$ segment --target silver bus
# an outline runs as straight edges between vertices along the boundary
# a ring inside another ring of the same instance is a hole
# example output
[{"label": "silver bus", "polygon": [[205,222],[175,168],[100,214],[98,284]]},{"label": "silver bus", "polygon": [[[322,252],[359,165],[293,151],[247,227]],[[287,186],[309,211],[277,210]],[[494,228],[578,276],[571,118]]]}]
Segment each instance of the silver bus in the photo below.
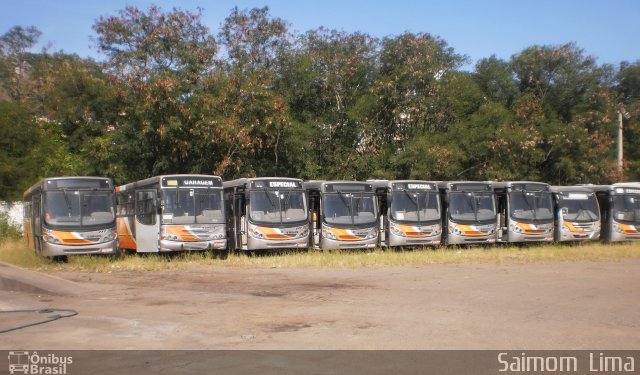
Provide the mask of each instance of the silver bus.
[{"label": "silver bus", "polygon": [[231,250],[252,250],[287,248],[306,248],[310,246],[309,239],[309,218],[306,193],[303,187],[302,180],[293,178],[269,177],[243,178],[224,182],[225,195],[229,206],[229,227],[231,231],[230,246]]},{"label": "silver bus", "polygon": [[588,187],[595,191],[600,207],[602,228],[601,231],[601,240],[611,242],[637,240],[640,239],[640,182],[630,182],[626,183],[618,183],[611,185],[596,185]]},{"label": "silver bus", "polygon": [[313,232],[313,244],[315,248],[327,249],[374,248],[379,244],[378,219],[378,203],[372,184],[367,182],[345,181],[308,181],[303,184],[309,195]]},{"label": "silver bus", "polygon": [[483,182],[456,181],[458,182],[442,182],[438,184],[442,200],[443,227],[444,242],[449,245],[454,244],[496,243],[496,232],[497,216],[494,191],[490,182]]},{"label": "silver bus", "polygon": [[506,182],[494,182],[493,184],[496,195],[498,210],[498,221],[499,225],[497,238],[498,242],[533,242],[538,241],[551,242],[554,238],[554,219],[552,194],[549,185],[545,183],[524,181],[510,181]]},{"label": "silver bus", "polygon": [[53,257],[62,257],[72,254],[113,254],[117,252],[117,241],[114,192],[114,185],[111,179],[102,177],[55,177],[43,179],[25,191],[24,196],[24,234],[27,244],[36,254]]},{"label": "silver bus", "polygon": [[437,245],[441,244],[442,226],[440,196],[436,182],[418,180],[369,180],[374,187],[379,201],[380,221],[380,241],[382,246],[412,246]]},{"label": "silver bus", "polygon": [[574,241],[595,240],[599,238],[601,229],[599,205],[595,194],[593,190],[587,187],[577,186],[551,186],[554,202],[555,224],[554,236],[554,240],[559,242],[570,241]]},{"label": "silver bus", "polygon": [[116,187],[117,209],[117,226],[119,237],[119,245],[121,249],[142,253],[183,251],[188,250],[225,250],[227,245],[226,219],[221,177],[193,174],[177,174],[157,176]]}]

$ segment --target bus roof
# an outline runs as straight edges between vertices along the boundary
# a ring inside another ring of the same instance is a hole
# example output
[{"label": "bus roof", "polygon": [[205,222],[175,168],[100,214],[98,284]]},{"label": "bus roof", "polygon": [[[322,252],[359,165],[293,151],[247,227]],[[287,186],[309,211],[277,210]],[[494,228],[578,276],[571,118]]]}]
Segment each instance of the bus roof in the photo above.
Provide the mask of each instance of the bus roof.
[{"label": "bus roof", "polygon": [[[49,177],[41,179],[36,183],[27,189],[23,194],[25,197],[38,190],[48,190],[48,188],[58,189],[59,188],[73,188],[74,181],[77,188],[90,188],[113,189],[114,185],[112,179],[107,177],[93,176],[60,176],[58,177]],[[106,186],[104,187],[87,186],[86,184],[81,183],[81,181],[90,182],[96,182],[104,181]],[[62,187],[60,182],[69,182],[69,185]]]},{"label": "bus roof", "polygon": [[490,181],[443,181],[438,183],[438,188],[442,191],[475,191],[479,192],[484,191],[493,191],[492,184]]},{"label": "bus roof", "polygon": [[302,179],[285,177],[253,177],[251,178],[241,178],[223,182],[224,189],[229,188],[243,187],[247,189],[256,188],[296,188],[303,189],[303,183]]},{"label": "bus roof", "polygon": [[594,191],[591,186],[583,186],[572,185],[568,186],[551,186],[551,191],[555,193],[576,192],[589,193],[593,193]]},{"label": "bus roof", "polygon": [[218,176],[199,174],[168,174],[166,175],[160,175],[118,186],[117,190],[120,191],[128,190],[133,188],[146,186],[155,184],[159,184],[166,187],[183,187],[181,186],[190,187],[222,187],[222,178]]},{"label": "bus roof", "polygon": [[540,190],[546,191],[550,190],[550,185],[546,183],[542,182],[530,181],[500,181],[496,182],[491,183],[495,189],[506,189],[531,190],[539,191]]},{"label": "bus roof", "polygon": [[305,189],[310,190],[314,190],[322,192],[345,191],[353,192],[354,191],[373,191],[373,185],[371,182],[359,181],[331,180],[312,180],[303,182]]},{"label": "bus roof", "polygon": [[609,185],[577,185],[580,186],[584,186],[589,188],[596,192],[604,192],[615,193],[616,189],[633,190],[640,189],[640,182],[626,182],[622,183],[616,183]]},{"label": "bus roof", "polygon": [[375,189],[381,188],[385,188],[393,190],[437,190],[439,181],[413,180],[367,180],[367,183],[371,183]]}]

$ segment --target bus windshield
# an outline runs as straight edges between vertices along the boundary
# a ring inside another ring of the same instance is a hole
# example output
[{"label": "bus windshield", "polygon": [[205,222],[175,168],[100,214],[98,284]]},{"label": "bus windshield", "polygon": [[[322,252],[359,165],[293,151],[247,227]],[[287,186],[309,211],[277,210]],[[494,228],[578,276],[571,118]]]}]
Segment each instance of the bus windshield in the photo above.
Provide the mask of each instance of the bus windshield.
[{"label": "bus windshield", "polygon": [[451,192],[449,199],[449,212],[452,220],[466,222],[481,222],[496,220],[496,211],[494,197],[492,193],[486,192]]},{"label": "bus windshield", "polygon": [[439,202],[437,198],[438,194],[434,192],[418,191],[411,191],[403,190],[393,192],[390,209],[391,218],[396,221],[410,223],[417,223],[429,221],[440,220],[440,215]]},{"label": "bus windshield", "polygon": [[616,195],[613,204],[613,216],[616,221],[636,224],[640,224],[640,195],[636,194],[625,194],[623,195]]},{"label": "bus windshield", "polygon": [[564,220],[579,222],[591,222],[599,220],[599,211],[595,194],[591,193],[569,193],[565,195],[560,195],[558,203]]},{"label": "bus windshield", "polygon": [[308,218],[306,202],[304,191],[300,190],[265,190],[255,190],[250,192],[250,217],[253,222],[258,223],[270,224],[279,223],[288,223],[304,221]]},{"label": "bus windshield", "polygon": [[515,219],[534,221],[544,221],[553,220],[553,204],[552,197],[550,192],[514,191],[509,193],[509,200],[511,207],[511,217]]},{"label": "bus windshield", "polygon": [[325,221],[329,224],[347,224],[352,225],[375,224],[377,221],[377,210],[373,193],[345,193],[339,192],[337,193],[325,193],[323,201],[324,217]]},{"label": "bus windshield", "polygon": [[44,211],[45,222],[50,225],[58,226],[77,227],[110,224],[115,220],[114,209],[114,196],[113,192],[89,191],[66,189],[45,192],[44,199]]},{"label": "bus windshield", "polygon": [[224,206],[222,194],[222,189],[188,188],[165,188],[163,192],[162,202],[163,206],[162,215],[162,222],[165,224],[201,224],[224,223]]}]

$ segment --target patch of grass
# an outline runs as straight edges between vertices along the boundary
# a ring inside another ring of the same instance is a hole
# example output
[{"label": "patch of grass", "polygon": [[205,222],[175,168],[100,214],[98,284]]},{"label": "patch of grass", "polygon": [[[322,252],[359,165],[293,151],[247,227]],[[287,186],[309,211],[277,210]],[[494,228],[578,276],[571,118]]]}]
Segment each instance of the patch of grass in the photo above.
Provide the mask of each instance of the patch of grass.
[{"label": "patch of grass", "polygon": [[632,243],[612,244],[591,243],[579,244],[554,244],[542,245],[534,244],[519,246],[500,245],[488,247],[474,247],[470,248],[450,247],[429,248],[408,250],[384,249],[339,251],[293,251],[265,252],[252,255],[242,253],[229,255],[227,259],[216,259],[206,252],[181,253],[169,255],[120,255],[116,257],[102,256],[69,256],[67,262],[55,262],[45,258],[38,257],[20,241],[13,240],[0,243],[0,260],[27,268],[44,271],[70,271],[93,272],[139,271],[177,269],[185,269],[192,265],[205,265],[221,267],[246,268],[347,268],[401,266],[421,266],[433,264],[504,264],[619,260],[627,258],[640,258],[640,245]]}]

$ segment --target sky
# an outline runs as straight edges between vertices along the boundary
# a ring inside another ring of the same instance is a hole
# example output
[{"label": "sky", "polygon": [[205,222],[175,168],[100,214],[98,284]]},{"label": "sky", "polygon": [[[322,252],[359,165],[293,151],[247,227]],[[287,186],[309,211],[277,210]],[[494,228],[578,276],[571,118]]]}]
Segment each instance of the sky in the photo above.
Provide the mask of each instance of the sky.
[{"label": "sky", "polygon": [[172,1],[162,0],[4,0],[0,8],[0,35],[14,26],[35,26],[43,32],[35,52],[47,45],[49,52],[60,51],[77,54],[82,57],[102,58],[95,48],[93,26],[100,16],[117,15],[118,10],[130,5],[146,10],[152,4],[159,5],[165,12],[175,8],[194,11],[199,7],[203,9],[203,22],[215,35],[233,7],[241,9],[268,6],[272,16],[281,18],[288,22],[291,30],[303,32],[321,27],[348,32],[364,32],[376,37],[400,35],[405,32],[424,33],[439,36],[459,53],[470,57],[469,69],[479,60],[494,55],[505,60],[533,45],[556,45],[574,42],[588,55],[595,57],[597,62],[617,65],[623,61],[634,62],[640,60],[640,0],[427,0],[235,0],[176,0]]}]

